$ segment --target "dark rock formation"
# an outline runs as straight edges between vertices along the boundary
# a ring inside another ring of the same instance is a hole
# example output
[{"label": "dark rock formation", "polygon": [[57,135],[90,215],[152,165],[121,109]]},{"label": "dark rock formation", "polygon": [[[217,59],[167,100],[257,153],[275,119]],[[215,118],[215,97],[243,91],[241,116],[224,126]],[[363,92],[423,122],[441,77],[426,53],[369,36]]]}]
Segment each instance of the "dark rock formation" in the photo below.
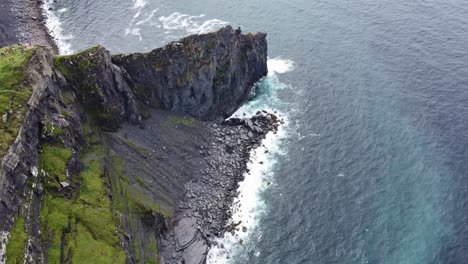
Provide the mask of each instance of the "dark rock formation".
[{"label": "dark rock formation", "polygon": [[55,60],[55,66],[64,77],[66,82],[64,89],[69,89],[73,91],[78,98],[78,101],[97,117],[99,122],[103,128],[110,130],[116,130],[124,120],[128,120],[131,124],[141,124],[142,118],[138,103],[130,86],[135,87],[127,73],[122,69],[111,63],[110,52],[102,47],[98,46],[81,52],[77,54],[68,56],[58,56]]},{"label": "dark rock formation", "polygon": [[226,118],[233,114],[249,96],[253,84],[267,74],[267,51],[266,34],[261,33],[244,35],[228,26],[215,33],[190,36],[145,54],[116,55],[112,57],[113,62],[127,71],[135,83],[139,97],[146,103],[159,108],[186,113],[207,120]]},{"label": "dark rock formation", "polygon": [[38,154],[40,122],[40,113],[44,106],[42,102],[45,95],[44,91],[51,85],[52,67],[52,54],[47,50],[39,47],[31,58],[27,71],[29,75],[27,82],[32,88],[33,92],[28,102],[28,109],[24,117],[22,125],[15,140],[2,160],[0,182],[0,230],[5,231],[10,229],[14,220],[13,216],[20,206],[22,199],[26,194],[27,190],[27,181],[38,177]]},{"label": "dark rock formation", "polygon": [[280,121],[275,115],[260,113],[252,119],[232,119],[223,123],[214,123],[213,120],[223,120],[234,112],[248,97],[254,83],[266,75],[266,35],[261,33],[244,35],[228,26],[218,32],[188,37],[146,54],[122,55],[111,56],[103,47],[95,47],[74,55],[53,57],[53,51],[36,47],[27,68],[28,78],[20,83],[32,90],[18,134],[2,160],[0,183],[0,230],[4,241],[0,251],[4,255],[7,233],[11,234],[8,241],[16,251],[6,247],[8,257],[19,262],[37,263],[46,262],[76,263],[87,262],[91,256],[97,261],[137,263],[152,263],[157,257],[160,263],[204,263],[212,238],[222,234],[231,215],[229,208],[235,196],[238,182],[243,179],[251,148],[258,147],[268,131],[276,131]]}]

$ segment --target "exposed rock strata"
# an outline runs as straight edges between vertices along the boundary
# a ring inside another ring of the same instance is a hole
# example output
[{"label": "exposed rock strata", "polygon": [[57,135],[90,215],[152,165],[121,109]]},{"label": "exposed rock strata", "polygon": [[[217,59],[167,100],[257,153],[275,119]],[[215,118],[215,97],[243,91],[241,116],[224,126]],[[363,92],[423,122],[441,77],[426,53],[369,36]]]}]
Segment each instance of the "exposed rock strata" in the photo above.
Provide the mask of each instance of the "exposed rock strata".
[{"label": "exposed rock strata", "polygon": [[266,58],[267,54],[266,35],[261,33],[244,35],[228,26],[216,32],[203,35],[193,35],[146,54],[115,55],[112,59],[114,63],[120,66],[128,72],[137,85],[138,94],[143,101],[153,106],[174,111],[187,113],[199,118],[211,120],[218,118],[226,118],[232,115],[248,97],[255,82],[267,74]]},{"label": "exposed rock strata", "polygon": [[[48,203],[56,199],[81,209],[83,181],[82,171],[89,170],[89,164],[82,163],[85,155],[95,163],[103,153],[102,174],[98,169],[94,178],[104,176],[105,186],[98,187],[107,190],[114,216],[107,216],[110,225],[115,225],[117,232],[106,239],[105,250],[115,248],[112,257],[118,260],[121,256],[112,236],[117,235],[127,256],[126,263],[145,263],[154,261],[157,256],[155,241],[158,245],[160,263],[204,263],[213,236],[221,235],[231,214],[228,209],[236,194],[237,184],[242,179],[251,149],[259,146],[266,133],[276,129],[280,121],[275,115],[261,113],[250,120],[235,119],[221,124],[211,121],[222,120],[233,113],[248,97],[255,82],[267,74],[265,33],[242,35],[228,26],[215,33],[192,36],[146,54],[112,56],[103,47],[95,47],[75,55],[54,57],[51,51],[40,47],[31,60],[29,84],[33,89],[27,113],[15,142],[3,160],[0,181],[0,228],[4,233],[11,229],[15,219],[24,218],[26,238],[23,259],[32,263],[53,262],[78,263],[79,248],[68,244],[76,238],[73,234],[85,215],[70,211],[68,225],[56,227],[44,223],[43,212],[45,195]],[[58,159],[54,169],[65,167],[60,173],[45,171],[39,166],[48,146],[62,150],[67,159],[52,153],[52,158]],[[97,204],[97,211],[108,210]],[[91,152],[101,148],[104,152]],[[50,215],[52,208],[45,215]]]}]

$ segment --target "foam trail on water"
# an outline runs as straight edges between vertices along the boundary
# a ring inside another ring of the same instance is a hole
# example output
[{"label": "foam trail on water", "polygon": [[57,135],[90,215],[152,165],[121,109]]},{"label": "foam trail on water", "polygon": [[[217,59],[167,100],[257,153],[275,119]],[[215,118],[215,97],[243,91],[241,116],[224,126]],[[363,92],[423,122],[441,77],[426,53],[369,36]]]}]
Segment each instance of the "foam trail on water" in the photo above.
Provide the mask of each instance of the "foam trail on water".
[{"label": "foam trail on water", "polygon": [[[160,9],[155,9],[150,12],[144,10],[146,2],[139,0],[135,0],[132,9],[137,9],[136,13],[131,21],[125,31],[125,35],[134,35],[138,37],[141,42],[144,38],[141,33],[141,27],[153,27],[163,32],[162,43],[168,43],[166,42],[177,40],[182,37],[192,34],[201,34],[215,31],[229,23],[218,19],[205,19],[205,14],[195,15],[189,15],[178,12],[174,12],[168,15],[160,15],[157,19],[154,17],[156,13],[160,11]],[[149,30],[143,30],[143,32],[152,32]]]},{"label": "foam trail on water", "polygon": [[[57,15],[53,10],[54,0],[46,0],[43,5],[44,11],[47,17],[46,20],[46,25],[49,30],[51,35],[54,39],[57,46],[59,50],[59,53],[64,55],[73,53],[72,47],[68,40],[73,39],[73,35],[69,34],[65,34],[64,30],[63,30],[61,21]],[[56,12],[62,14],[68,11],[65,7]]]},{"label": "foam trail on water", "polygon": [[143,0],[134,0],[134,4],[132,8],[138,10],[136,14],[134,15],[133,19],[135,19],[139,17],[141,13],[141,12],[145,6],[146,6],[147,2]]},{"label": "foam trail on water", "polygon": [[177,30],[184,31],[189,34],[199,34],[211,32],[216,30],[228,24],[227,22],[216,19],[206,20],[202,20],[205,16],[204,14],[193,16],[176,12],[175,12],[167,16],[162,16],[158,18],[161,23],[163,28],[168,32]]},{"label": "foam trail on water", "polygon": [[161,16],[157,19],[159,23],[155,27],[164,29],[165,37],[163,43],[176,40],[184,36],[192,34],[202,34],[212,32],[218,30],[224,26],[228,25],[228,22],[217,19],[206,19],[204,14],[194,16],[177,12],[175,12],[167,16]]},{"label": "foam trail on water", "polygon": [[[266,110],[270,112],[275,112],[287,122],[281,126],[276,134],[270,132],[262,142],[262,146],[252,151],[248,168],[250,172],[245,175],[244,181],[239,184],[239,196],[235,200],[232,208],[234,213],[230,223],[241,223],[238,230],[234,234],[230,233],[225,234],[224,238],[220,238],[216,239],[217,246],[212,247],[208,253],[207,264],[225,264],[230,263],[234,260],[236,255],[245,255],[247,251],[255,250],[255,240],[262,237],[257,228],[262,215],[267,212],[267,204],[262,200],[261,195],[266,189],[275,186],[273,171],[274,167],[277,162],[285,153],[281,146],[283,141],[288,138],[290,126],[287,118],[287,114],[279,110],[284,103],[280,101],[276,93],[279,90],[291,88],[291,87],[279,81],[278,74],[284,74],[294,69],[292,61],[279,58],[268,59],[268,67],[270,74],[257,85],[257,92],[261,93],[254,100],[249,102],[239,109],[234,115],[236,117],[251,116],[260,110]],[[261,252],[256,251],[255,254],[260,256]]]}]

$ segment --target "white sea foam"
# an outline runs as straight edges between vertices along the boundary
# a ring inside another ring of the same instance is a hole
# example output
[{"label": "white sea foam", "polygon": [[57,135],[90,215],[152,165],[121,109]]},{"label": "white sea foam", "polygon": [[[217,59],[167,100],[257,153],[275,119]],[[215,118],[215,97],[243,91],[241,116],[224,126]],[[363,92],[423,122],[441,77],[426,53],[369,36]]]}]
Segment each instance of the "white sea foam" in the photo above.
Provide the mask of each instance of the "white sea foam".
[{"label": "white sea foam", "polygon": [[148,16],[144,19],[137,22],[136,21],[136,25],[141,25],[152,21],[152,17],[153,18],[155,14],[159,9],[156,9],[152,10],[152,11],[149,16]]},{"label": "white sea foam", "polygon": [[[54,12],[52,7],[54,4],[54,0],[45,0],[43,7],[47,16],[46,21],[46,25],[50,32],[52,37],[53,37],[58,48],[60,54],[69,54],[73,53],[72,47],[69,41],[74,37],[70,34],[66,34],[63,29],[61,22],[58,16]],[[67,12],[67,8],[63,8],[56,11],[59,13],[63,13]]]},{"label": "white sea foam", "polygon": [[129,29],[131,28],[127,28],[125,31],[125,35],[129,35],[129,34],[133,35],[138,36],[140,41],[142,40],[141,29],[142,28],[135,28]]},{"label": "white sea foam", "polygon": [[228,24],[227,22],[217,19],[206,20],[202,21],[205,16],[206,15],[202,14],[197,16],[193,16],[176,12],[175,12],[167,16],[160,16],[159,19],[162,25],[162,28],[169,32],[177,30],[178,31],[184,31],[189,34],[199,34],[211,32],[216,30]]},{"label": "white sea foam", "polygon": [[134,3],[133,8],[136,9],[144,8],[146,6],[147,2],[144,0],[134,0]]},{"label": "white sea foam", "polygon": [[[265,202],[261,197],[261,193],[270,188],[275,187],[275,182],[273,173],[273,169],[278,160],[285,154],[281,142],[288,137],[290,128],[287,117],[287,113],[283,113],[277,109],[282,103],[276,93],[278,91],[290,87],[280,82],[277,75],[293,70],[293,61],[276,58],[268,60],[268,67],[270,74],[260,85],[266,85],[270,88],[270,93],[266,93],[255,101],[251,101],[239,109],[233,116],[238,117],[254,115],[260,109],[275,112],[286,121],[284,125],[280,127],[277,133],[269,133],[262,143],[262,146],[252,151],[250,161],[248,165],[249,173],[245,175],[244,181],[239,184],[239,197],[235,199],[233,207],[234,214],[231,220],[232,224],[241,221],[240,230],[232,234],[228,233],[223,237],[216,240],[219,246],[213,247],[208,254],[207,263],[212,264],[223,264],[231,263],[232,257],[245,252],[247,248],[253,251],[256,256],[260,256],[261,252],[255,249],[255,241],[261,238],[261,234],[257,228],[262,215],[266,213],[267,207]],[[243,232],[242,227],[247,227],[247,232]]]},{"label": "white sea foam", "polygon": [[137,9],[137,11],[133,17],[132,22],[133,23],[135,19],[139,17],[144,7],[146,6],[147,2],[143,0],[134,0],[134,3],[132,9]]},{"label": "white sea foam", "polygon": [[[205,14],[195,15],[191,15],[175,12],[168,15],[159,15],[156,20],[155,15],[161,10],[158,8],[151,11],[152,12],[145,11],[146,2],[140,1],[134,1],[133,9],[137,9],[136,13],[133,17],[125,31],[125,35],[133,35],[138,36],[140,41],[142,41],[144,37],[141,33],[141,27],[146,26],[154,27],[160,31],[162,28],[163,36],[161,43],[166,43],[180,38],[190,34],[201,34],[215,31],[229,23],[218,19],[205,19]],[[148,30],[143,30],[143,32],[151,32]]]},{"label": "white sea foam", "polygon": [[268,59],[267,63],[268,65],[269,75],[272,76],[276,74],[283,74],[291,71],[294,70],[294,62],[290,60],[286,59],[282,59],[281,57],[276,57],[278,58]]}]

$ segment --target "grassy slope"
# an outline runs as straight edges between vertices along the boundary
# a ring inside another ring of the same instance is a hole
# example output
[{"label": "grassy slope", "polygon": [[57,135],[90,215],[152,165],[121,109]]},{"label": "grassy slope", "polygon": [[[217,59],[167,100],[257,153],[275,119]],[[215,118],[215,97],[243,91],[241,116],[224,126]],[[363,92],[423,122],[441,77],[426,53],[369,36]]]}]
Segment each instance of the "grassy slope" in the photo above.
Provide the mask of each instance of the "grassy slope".
[{"label": "grassy slope", "polygon": [[[15,139],[17,135],[27,109],[26,104],[32,93],[32,88],[24,81],[28,78],[27,69],[28,63],[35,51],[34,47],[27,48],[21,45],[14,45],[0,48],[0,160],[7,153],[8,149]],[[7,255],[8,263],[23,263],[23,254],[27,239],[27,235],[24,229],[25,221],[24,217],[18,217],[14,225],[11,230],[7,251]],[[2,121],[6,117],[6,122]]]},{"label": "grassy slope", "polygon": [[22,264],[23,262],[24,250],[26,245],[27,239],[27,235],[24,230],[25,224],[25,219],[22,217],[18,217],[16,220],[14,225],[10,231],[10,239],[6,251],[7,263],[16,264]]},{"label": "grassy slope", "polygon": [[[17,135],[26,110],[26,104],[32,93],[31,87],[24,82],[27,78],[27,64],[34,52],[35,48],[24,49],[22,45],[12,45],[0,49],[0,58],[0,159],[5,155],[9,147],[14,141]],[[4,123],[2,119],[6,115],[8,120]]]},{"label": "grassy slope", "polygon": [[[114,205],[110,200],[104,172],[104,165],[105,147],[100,140],[96,140],[96,134],[88,130],[100,129],[84,123],[84,132],[90,136],[86,153],[82,153],[81,158],[85,165],[85,169],[81,172],[77,179],[80,184],[76,188],[73,198],[67,198],[57,190],[60,181],[68,181],[66,174],[67,165],[72,156],[72,151],[66,148],[60,143],[51,144],[45,143],[41,145],[39,156],[39,167],[41,179],[44,185],[44,192],[40,218],[42,237],[48,263],[59,263],[63,261],[67,263],[125,263],[126,255],[120,243],[117,233],[118,220],[116,215],[122,212],[122,201],[126,200],[128,205],[137,215],[149,212],[160,212],[159,206],[126,186]],[[22,120],[27,109],[26,104],[32,93],[32,88],[24,81],[28,78],[27,65],[36,48],[23,49],[19,44],[0,49],[6,56],[0,56],[0,158],[3,157],[17,136]],[[18,217],[11,231],[7,251],[8,263],[22,263],[27,237],[24,227],[25,223],[23,217]],[[95,47],[73,56],[56,57],[54,64],[67,77],[76,77],[81,71],[94,66],[84,55],[95,50]],[[146,251],[151,252],[151,261],[145,256],[147,263],[157,263],[157,244],[156,237],[151,236],[150,241],[146,243]],[[43,128],[53,136],[62,132],[46,126]],[[93,96],[94,90],[89,88],[90,92],[84,96]],[[2,121],[2,115],[7,115],[7,122]],[[89,80],[89,86],[93,87],[94,80]],[[176,124],[187,121],[175,120]],[[75,65],[71,65],[68,61],[73,61]]]},{"label": "grassy slope", "polygon": [[[86,165],[79,177],[81,184],[78,196],[73,199],[68,199],[50,191],[44,196],[41,217],[42,231],[44,235],[44,240],[49,246],[47,252],[48,263],[59,263],[61,254],[61,242],[66,241],[63,254],[64,261],[70,261],[74,263],[125,263],[126,255],[121,246],[117,233],[117,220],[112,210],[103,172],[104,149],[100,146],[94,146],[83,156],[83,161]],[[64,159],[60,162],[64,165],[69,161]],[[49,151],[54,152],[51,148]]]}]

